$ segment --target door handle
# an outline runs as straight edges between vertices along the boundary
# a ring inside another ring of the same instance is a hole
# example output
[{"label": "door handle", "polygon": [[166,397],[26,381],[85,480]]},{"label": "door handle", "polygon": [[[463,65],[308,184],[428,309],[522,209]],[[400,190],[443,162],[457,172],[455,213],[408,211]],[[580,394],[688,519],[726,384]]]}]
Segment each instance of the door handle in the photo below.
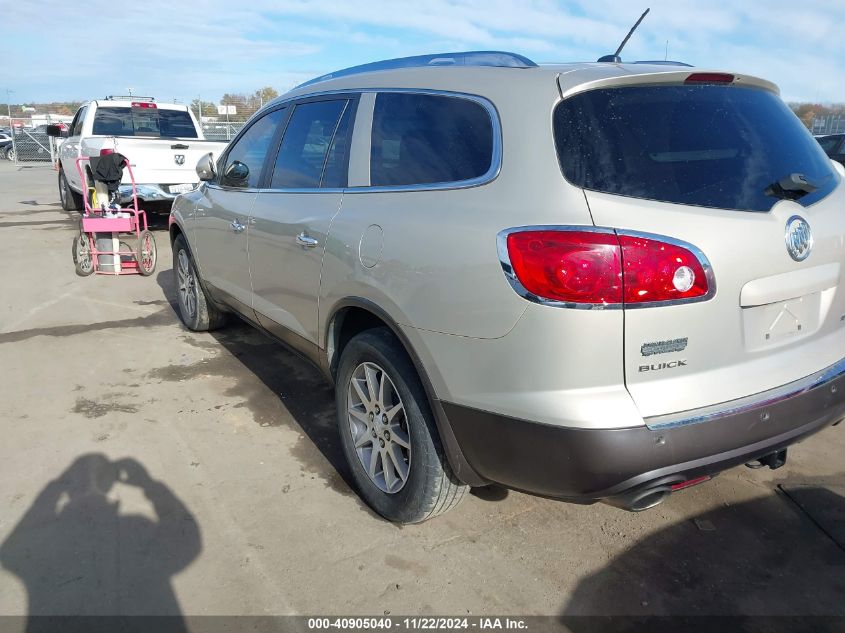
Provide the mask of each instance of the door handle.
[{"label": "door handle", "polygon": [[241,224],[239,220],[235,219],[236,220],[232,221],[230,225],[233,231],[237,232],[235,233],[240,233],[246,228],[244,224]]},{"label": "door handle", "polygon": [[300,245],[307,248],[313,248],[319,244],[318,240],[314,238],[309,236],[304,232],[303,232],[296,236],[296,242]]}]

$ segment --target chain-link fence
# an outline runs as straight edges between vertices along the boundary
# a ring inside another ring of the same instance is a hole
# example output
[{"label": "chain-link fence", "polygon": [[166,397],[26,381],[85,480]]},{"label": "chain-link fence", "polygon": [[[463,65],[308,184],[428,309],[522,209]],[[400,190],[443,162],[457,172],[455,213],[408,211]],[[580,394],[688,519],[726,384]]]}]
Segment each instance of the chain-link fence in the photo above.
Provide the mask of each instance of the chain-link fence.
[{"label": "chain-link fence", "polygon": [[56,155],[57,139],[47,136],[46,129],[49,123],[45,123],[41,120],[25,119],[16,118],[8,132],[9,140],[0,141],[0,158],[9,160],[19,164],[37,163],[42,162],[46,163],[54,162]]},{"label": "chain-link fence", "polygon": [[206,122],[202,123],[202,131],[204,136],[207,140],[222,141],[229,141],[244,127],[245,122],[224,122]]},{"label": "chain-link fence", "polygon": [[[47,136],[46,129],[48,124],[28,119],[16,119],[5,139],[0,135],[0,159],[12,160],[15,164],[44,163],[55,162],[58,155],[57,150],[62,140]],[[202,124],[202,131],[205,138],[209,140],[220,141],[228,141],[235,137],[245,124],[245,122],[206,122]]]},{"label": "chain-link fence", "polygon": [[834,115],[818,116],[813,119],[811,131],[814,135],[819,135],[845,133],[845,115],[839,114]]}]

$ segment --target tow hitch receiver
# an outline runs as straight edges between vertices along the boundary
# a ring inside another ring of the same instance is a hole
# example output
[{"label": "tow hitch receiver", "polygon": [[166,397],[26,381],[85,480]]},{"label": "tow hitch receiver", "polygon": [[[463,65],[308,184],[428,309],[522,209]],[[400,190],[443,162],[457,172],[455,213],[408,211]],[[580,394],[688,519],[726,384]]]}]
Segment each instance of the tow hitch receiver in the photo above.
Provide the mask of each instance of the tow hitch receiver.
[{"label": "tow hitch receiver", "polygon": [[746,463],[747,468],[756,469],[766,466],[773,470],[780,468],[786,463],[787,455],[787,449],[784,449],[761,457],[754,461]]}]

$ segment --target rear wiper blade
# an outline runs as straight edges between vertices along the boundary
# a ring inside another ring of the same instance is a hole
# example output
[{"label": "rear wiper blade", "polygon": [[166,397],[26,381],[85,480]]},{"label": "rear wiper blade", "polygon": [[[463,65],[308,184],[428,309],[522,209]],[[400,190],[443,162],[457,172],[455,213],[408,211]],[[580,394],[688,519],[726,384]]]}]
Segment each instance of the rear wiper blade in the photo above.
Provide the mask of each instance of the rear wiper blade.
[{"label": "rear wiper blade", "polygon": [[807,179],[805,175],[798,173],[792,173],[782,178],[768,186],[764,191],[765,195],[776,197],[780,199],[787,199],[794,200],[817,190],[819,186]]}]

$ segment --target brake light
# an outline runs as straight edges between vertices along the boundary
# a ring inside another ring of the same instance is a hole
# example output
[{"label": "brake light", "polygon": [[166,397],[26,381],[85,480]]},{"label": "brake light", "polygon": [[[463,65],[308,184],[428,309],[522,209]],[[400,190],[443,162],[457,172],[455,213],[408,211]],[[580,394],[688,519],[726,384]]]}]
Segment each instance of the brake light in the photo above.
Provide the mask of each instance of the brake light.
[{"label": "brake light", "polygon": [[703,265],[692,251],[682,246],[656,239],[635,236],[619,235],[618,239],[622,249],[624,297],[624,304],[634,304],[661,301],[672,301],[696,298],[707,295],[709,286]]},{"label": "brake light", "polygon": [[622,298],[622,271],[619,246],[616,236],[611,233],[597,233],[581,231],[527,231],[511,233],[507,238],[507,247],[514,273],[526,290],[543,299],[584,304],[619,304]]},{"label": "brake light", "polygon": [[132,102],[131,105],[132,108],[151,109],[157,109],[157,105],[155,103],[147,102]]},{"label": "brake light", "polygon": [[700,73],[693,73],[688,76],[685,81],[686,84],[705,83],[732,83],[736,77],[732,74],[722,73],[712,73],[702,72]]},{"label": "brake light", "polygon": [[709,263],[694,247],[656,236],[631,235],[622,233],[543,229],[509,232],[506,243],[508,261],[504,262],[506,274],[509,270],[522,287],[513,286],[524,295],[523,289],[538,300],[600,306],[638,306],[707,298],[713,290],[708,274]]}]

